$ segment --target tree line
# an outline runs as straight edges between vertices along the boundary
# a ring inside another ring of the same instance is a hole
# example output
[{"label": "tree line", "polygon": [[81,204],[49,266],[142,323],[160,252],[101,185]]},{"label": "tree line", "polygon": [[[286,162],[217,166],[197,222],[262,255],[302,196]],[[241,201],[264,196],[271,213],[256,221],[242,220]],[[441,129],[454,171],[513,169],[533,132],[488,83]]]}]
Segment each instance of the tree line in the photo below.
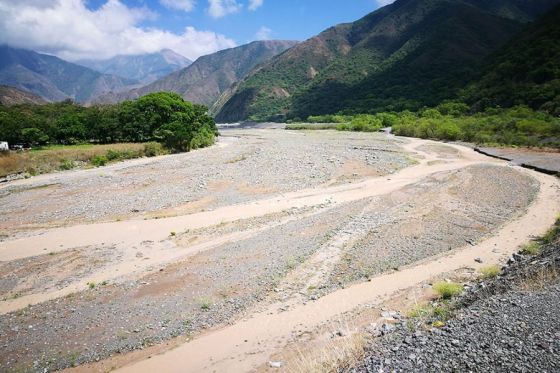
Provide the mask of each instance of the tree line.
[{"label": "tree line", "polygon": [[205,106],[190,103],[175,93],[157,92],[142,97],[133,101],[126,101],[113,105],[100,105],[85,107],[68,100],[62,102],[39,105],[19,105],[8,107],[0,106],[0,141],[7,141],[11,144],[23,143],[32,145],[94,143],[106,144],[110,143],[158,141],[173,151],[186,151],[213,144],[218,133],[214,120],[208,114]]}]

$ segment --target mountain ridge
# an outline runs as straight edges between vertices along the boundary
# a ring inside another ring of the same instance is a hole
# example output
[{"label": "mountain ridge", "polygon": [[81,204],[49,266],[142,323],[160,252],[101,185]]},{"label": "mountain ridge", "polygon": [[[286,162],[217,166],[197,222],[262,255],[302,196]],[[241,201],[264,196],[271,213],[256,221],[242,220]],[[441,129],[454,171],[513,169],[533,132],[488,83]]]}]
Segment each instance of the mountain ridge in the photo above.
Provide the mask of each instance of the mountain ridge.
[{"label": "mountain ridge", "polygon": [[106,94],[93,102],[100,103],[113,103],[136,98],[151,93],[159,91],[168,91],[178,93],[186,100],[212,107],[222,94],[233,84],[241,79],[256,66],[298,43],[294,41],[268,40],[266,41],[256,41],[238,47],[222,50],[212,54],[200,57],[188,67],[184,68],[143,87],[138,88],[125,92],[114,94]]},{"label": "mountain ridge", "polygon": [[379,9],[354,22],[334,26],[303,42],[250,73],[217,111],[216,120],[224,122],[248,119],[261,120],[290,117],[304,118],[312,114],[328,114],[336,112],[371,112],[387,110],[417,109],[453,95],[473,76],[478,64],[486,57],[503,45],[517,32],[521,30],[527,19],[531,19],[560,1],[554,0],[539,0],[532,2],[521,0],[398,0],[392,4]]},{"label": "mountain ridge", "polygon": [[15,48],[5,45],[0,45],[0,83],[20,89],[37,95],[48,101],[59,101],[70,98],[79,102],[86,102],[95,97],[106,92],[123,90],[138,83],[137,82],[110,75],[105,75],[82,66],[65,61],[57,57],[19,48]]}]

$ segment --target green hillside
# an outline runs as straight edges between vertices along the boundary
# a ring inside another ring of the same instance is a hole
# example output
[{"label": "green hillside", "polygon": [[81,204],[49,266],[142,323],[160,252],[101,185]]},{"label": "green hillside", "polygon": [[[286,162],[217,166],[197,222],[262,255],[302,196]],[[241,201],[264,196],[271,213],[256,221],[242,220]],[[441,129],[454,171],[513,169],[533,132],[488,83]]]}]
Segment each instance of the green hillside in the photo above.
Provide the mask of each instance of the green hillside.
[{"label": "green hillside", "polygon": [[482,78],[468,86],[463,93],[463,99],[477,110],[483,110],[488,107],[509,107],[520,104],[525,104],[536,110],[544,110],[556,116],[560,115],[560,7],[556,7],[541,19],[532,24],[523,32],[493,57],[485,68]]},{"label": "green hillside", "polygon": [[236,87],[235,91],[219,110],[217,121],[236,121],[246,119],[264,120],[270,118],[295,117],[304,118],[313,114],[372,112],[409,109],[414,110],[424,106],[432,106],[445,99],[456,95],[461,88],[476,76],[484,59],[504,45],[509,39],[523,28],[526,22],[559,2],[555,0],[526,1],[522,0],[399,0],[394,3],[378,10],[353,23],[333,27],[276,57],[255,71]]}]

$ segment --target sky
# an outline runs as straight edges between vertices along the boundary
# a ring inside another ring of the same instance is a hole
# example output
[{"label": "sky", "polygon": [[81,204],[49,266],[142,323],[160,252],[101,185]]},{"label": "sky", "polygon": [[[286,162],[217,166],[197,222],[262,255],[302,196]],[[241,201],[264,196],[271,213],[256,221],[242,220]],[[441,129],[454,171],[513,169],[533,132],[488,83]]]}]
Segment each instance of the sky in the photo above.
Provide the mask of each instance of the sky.
[{"label": "sky", "polygon": [[245,44],[252,41],[269,39],[304,40],[335,24],[357,20],[372,11],[395,0],[0,0],[0,43],[55,55],[70,61],[85,59],[105,59],[121,54],[127,55],[157,52],[165,48],[171,49],[192,60],[219,50]]}]

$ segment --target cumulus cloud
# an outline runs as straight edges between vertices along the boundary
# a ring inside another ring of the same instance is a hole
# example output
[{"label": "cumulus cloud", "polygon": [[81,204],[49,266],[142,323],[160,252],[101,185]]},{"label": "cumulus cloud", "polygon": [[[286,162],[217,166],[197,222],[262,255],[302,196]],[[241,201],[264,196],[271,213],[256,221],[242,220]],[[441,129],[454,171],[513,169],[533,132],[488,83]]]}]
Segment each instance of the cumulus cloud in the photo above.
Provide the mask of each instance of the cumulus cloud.
[{"label": "cumulus cloud", "polygon": [[182,11],[189,12],[193,10],[196,4],[196,0],[160,0],[160,3],[164,6],[171,9],[181,10]]},{"label": "cumulus cloud", "polygon": [[254,11],[261,7],[263,4],[264,0],[249,0],[249,4],[248,9],[252,11]]},{"label": "cumulus cloud", "polygon": [[263,26],[257,31],[257,32],[255,35],[255,39],[258,40],[269,40],[271,37],[272,31],[270,28]]},{"label": "cumulus cloud", "polygon": [[109,58],[119,54],[128,54],[128,55],[157,52],[165,48],[171,49],[191,59],[236,45],[234,41],[214,32],[198,30],[192,27],[187,27],[179,34],[155,28],[141,28],[138,23],[157,16],[146,7],[136,8],[129,7],[117,0],[109,0],[97,10],[91,10],[86,7],[85,0],[0,0],[0,43],[52,54],[71,61],[86,58]]},{"label": "cumulus cloud", "polygon": [[241,10],[241,5],[235,0],[208,0],[209,5],[208,9],[208,13],[211,17],[216,18],[220,18],[225,16],[229,14],[236,13]]}]

